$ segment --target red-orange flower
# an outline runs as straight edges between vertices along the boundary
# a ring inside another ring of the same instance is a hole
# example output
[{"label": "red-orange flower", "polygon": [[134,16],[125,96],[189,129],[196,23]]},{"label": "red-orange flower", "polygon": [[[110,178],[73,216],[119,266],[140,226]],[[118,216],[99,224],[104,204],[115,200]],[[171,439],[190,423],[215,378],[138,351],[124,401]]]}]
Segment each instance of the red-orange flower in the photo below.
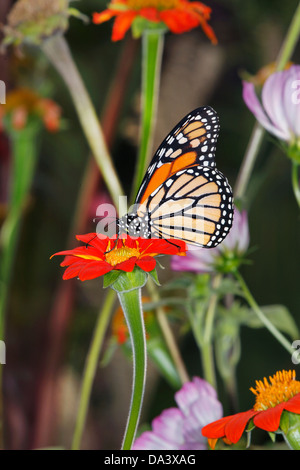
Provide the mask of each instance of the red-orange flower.
[{"label": "red-orange flower", "polygon": [[32,90],[27,88],[19,88],[9,92],[6,97],[6,103],[0,107],[0,129],[3,129],[3,120],[4,116],[9,115],[11,116],[11,124],[14,129],[21,130],[26,126],[29,117],[34,117],[41,120],[48,131],[55,132],[59,130],[61,121],[61,109],[53,100],[42,97]]},{"label": "red-orange flower", "polygon": [[60,266],[67,267],[62,278],[67,279],[77,277],[82,281],[96,278],[105,274],[113,270],[121,270],[127,272],[132,272],[136,265],[146,272],[150,272],[156,267],[156,255],[167,254],[172,255],[177,254],[184,255],[186,250],[186,244],[180,240],[176,240],[176,247],[173,240],[171,243],[163,239],[154,239],[132,238],[128,236],[115,240],[107,237],[99,239],[95,232],[75,237],[86,245],[69,250],[59,252],[54,255],[65,255],[66,257]]},{"label": "red-orange flower", "polygon": [[202,430],[203,436],[207,437],[211,447],[214,448],[218,439],[221,438],[228,444],[233,444],[238,442],[242,435],[249,421],[253,419],[253,424],[257,427],[269,432],[274,432],[278,430],[281,416],[284,410],[300,414],[300,381],[295,380],[296,375],[294,371],[287,371],[283,370],[278,372],[269,378],[270,384],[265,377],[263,381],[256,381],[256,388],[249,388],[256,396],[256,401],[254,407],[250,410],[222,418],[206,426]]},{"label": "red-orange flower", "polygon": [[115,41],[122,39],[131,26],[134,21],[141,18],[157,24],[162,23],[172,32],[178,34],[186,32],[200,25],[207,36],[214,44],[218,43],[213,28],[206,22],[210,19],[211,9],[202,3],[197,1],[191,2],[188,0],[112,0],[107,9],[100,13],[94,13],[93,18],[93,22],[97,24],[105,22],[114,17],[116,18],[113,25],[112,40]]}]

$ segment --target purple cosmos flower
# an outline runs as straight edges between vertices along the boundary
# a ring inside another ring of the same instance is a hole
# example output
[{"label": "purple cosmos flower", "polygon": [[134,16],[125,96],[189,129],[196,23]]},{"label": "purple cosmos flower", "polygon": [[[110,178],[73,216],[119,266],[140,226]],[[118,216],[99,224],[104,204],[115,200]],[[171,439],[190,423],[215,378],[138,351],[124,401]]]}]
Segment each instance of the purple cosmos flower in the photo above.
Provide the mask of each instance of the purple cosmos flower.
[{"label": "purple cosmos flower", "polygon": [[268,77],[263,86],[261,94],[261,103],[256,94],[254,84],[250,82],[243,81],[243,97],[246,104],[259,122],[267,131],[290,144],[294,143],[296,139],[300,137],[300,98],[299,94],[300,88],[300,65],[295,65],[286,70],[277,72]]},{"label": "purple cosmos flower", "polygon": [[132,450],[207,450],[207,440],[202,435],[201,431],[204,426],[223,415],[222,404],[218,401],[215,389],[206,381],[195,376],[192,382],[185,383],[181,389],[175,394],[175,398],[178,408],[172,408],[164,410],[161,414],[152,421],[152,431],[146,431],[135,441]]},{"label": "purple cosmos flower", "polygon": [[182,257],[178,257],[172,256],[171,262],[171,266],[174,271],[190,271],[200,273],[204,273],[217,271],[228,272],[237,268],[241,262],[243,257],[249,246],[249,232],[247,212],[246,211],[240,212],[235,208],[234,214],[233,225],[231,230],[223,242],[215,248],[210,249],[202,248],[197,250],[187,251],[186,256]]}]

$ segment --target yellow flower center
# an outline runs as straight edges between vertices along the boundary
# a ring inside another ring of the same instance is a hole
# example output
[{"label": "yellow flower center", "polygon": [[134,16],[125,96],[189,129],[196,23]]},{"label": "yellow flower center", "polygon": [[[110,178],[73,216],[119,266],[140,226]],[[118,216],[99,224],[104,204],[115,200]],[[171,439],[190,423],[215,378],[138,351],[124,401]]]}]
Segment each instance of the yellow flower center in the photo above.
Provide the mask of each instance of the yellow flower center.
[{"label": "yellow flower center", "polygon": [[158,10],[166,10],[175,8],[178,6],[179,0],[128,0],[127,3],[129,9],[139,10],[143,8],[155,8]]},{"label": "yellow flower center", "polygon": [[256,396],[256,401],[253,408],[257,411],[262,411],[274,407],[279,404],[287,401],[300,392],[300,382],[295,380],[296,375],[295,371],[287,371],[283,370],[278,372],[269,378],[270,384],[265,377],[262,381],[256,381],[256,388],[249,388]]},{"label": "yellow flower center", "polygon": [[106,261],[112,266],[116,266],[116,265],[125,261],[133,257],[139,257],[141,252],[137,249],[124,246],[120,248],[113,249],[106,254],[105,257]]}]

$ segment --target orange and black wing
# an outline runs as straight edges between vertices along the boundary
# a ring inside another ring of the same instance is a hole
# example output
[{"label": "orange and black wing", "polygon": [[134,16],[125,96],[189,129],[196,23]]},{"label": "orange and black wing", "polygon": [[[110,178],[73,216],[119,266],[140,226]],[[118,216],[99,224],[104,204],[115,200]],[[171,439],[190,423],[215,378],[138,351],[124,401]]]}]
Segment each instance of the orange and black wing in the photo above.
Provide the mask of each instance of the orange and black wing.
[{"label": "orange and black wing", "polygon": [[141,220],[147,220],[150,226],[151,236],[156,238],[175,239],[181,239],[192,245],[207,247],[217,246],[227,235],[232,225],[233,217],[233,198],[231,188],[225,176],[215,168],[215,148],[219,131],[219,121],[216,113],[210,106],[197,109],[186,116],[180,122],[166,138],[156,152],[148,169],[137,196],[136,203],[138,208],[137,213]]},{"label": "orange and black wing", "polygon": [[166,180],[172,175],[181,170],[198,164],[204,167],[215,167],[215,149],[220,127],[217,113],[211,107],[208,106],[195,109],[181,120],[164,140],[156,152],[149,166],[141,185],[136,198],[136,204],[143,204],[151,194]]},{"label": "orange and black wing", "polygon": [[231,188],[225,176],[215,168],[196,166],[178,171],[161,184],[159,188],[150,195],[137,211],[138,216],[143,219],[148,216],[151,229],[151,237],[169,239],[180,239],[189,244],[203,247],[212,248],[222,242],[229,232],[233,221],[233,200]]}]

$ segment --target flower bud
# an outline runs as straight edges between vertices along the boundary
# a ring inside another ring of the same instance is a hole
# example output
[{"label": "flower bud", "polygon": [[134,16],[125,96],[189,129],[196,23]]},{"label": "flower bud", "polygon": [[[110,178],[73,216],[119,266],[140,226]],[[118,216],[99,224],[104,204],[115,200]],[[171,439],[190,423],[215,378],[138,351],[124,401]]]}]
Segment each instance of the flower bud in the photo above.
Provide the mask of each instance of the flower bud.
[{"label": "flower bud", "polygon": [[7,19],[7,24],[3,28],[4,36],[3,47],[11,44],[18,45],[25,43],[30,44],[39,45],[45,40],[57,34],[62,34],[68,29],[68,19],[70,15],[81,16],[77,10],[69,8],[69,0],[18,0],[9,12]]}]

